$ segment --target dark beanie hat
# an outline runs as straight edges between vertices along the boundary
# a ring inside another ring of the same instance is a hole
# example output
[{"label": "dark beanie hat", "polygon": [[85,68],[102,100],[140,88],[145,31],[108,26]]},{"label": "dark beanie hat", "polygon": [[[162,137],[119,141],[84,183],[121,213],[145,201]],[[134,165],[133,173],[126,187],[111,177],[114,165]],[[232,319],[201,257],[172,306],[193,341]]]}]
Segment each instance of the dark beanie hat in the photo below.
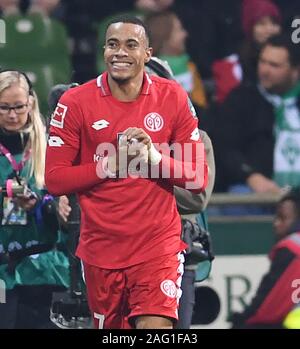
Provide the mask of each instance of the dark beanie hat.
[{"label": "dark beanie hat", "polygon": [[49,93],[48,98],[48,104],[50,112],[50,113],[54,112],[55,109],[58,102],[60,98],[63,94],[65,92],[69,89],[80,85],[77,83],[72,83],[70,84],[58,84],[52,87]]},{"label": "dark beanie hat", "polygon": [[268,16],[275,19],[279,23],[281,23],[281,14],[277,6],[270,0],[243,0],[242,9],[242,23],[244,32],[247,37],[251,37],[252,33],[253,27],[257,21],[264,17]]}]

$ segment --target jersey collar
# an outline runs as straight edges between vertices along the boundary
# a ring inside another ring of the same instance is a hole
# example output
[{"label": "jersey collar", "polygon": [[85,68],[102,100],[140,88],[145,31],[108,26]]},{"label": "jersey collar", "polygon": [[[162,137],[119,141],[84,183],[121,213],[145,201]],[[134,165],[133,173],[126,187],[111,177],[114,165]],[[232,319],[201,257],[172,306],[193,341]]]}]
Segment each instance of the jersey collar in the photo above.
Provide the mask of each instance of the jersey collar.
[{"label": "jersey collar", "polygon": [[[100,89],[101,96],[110,96],[111,94],[107,79],[109,73],[105,72],[104,73],[98,76],[96,82],[97,80],[97,87],[101,88]],[[141,93],[143,95],[149,95],[151,90],[152,81],[150,77],[147,73],[144,73],[142,90]]]}]

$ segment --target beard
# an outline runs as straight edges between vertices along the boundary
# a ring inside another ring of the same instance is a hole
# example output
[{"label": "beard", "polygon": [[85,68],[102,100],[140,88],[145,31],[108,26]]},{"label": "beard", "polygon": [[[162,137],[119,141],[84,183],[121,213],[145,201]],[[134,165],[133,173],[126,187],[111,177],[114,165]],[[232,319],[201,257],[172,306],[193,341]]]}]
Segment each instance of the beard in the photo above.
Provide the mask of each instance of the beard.
[{"label": "beard", "polygon": [[111,76],[112,80],[113,80],[120,85],[124,85],[126,84],[130,81],[130,77],[114,76],[112,73]]},{"label": "beard", "polygon": [[[272,83],[265,84],[262,82],[261,81],[262,86],[266,89],[266,91],[272,94],[281,95],[285,94],[286,93],[295,86],[295,84],[291,79],[287,79],[285,80],[284,80],[279,83]],[[269,85],[270,86],[265,86],[265,85]]]},{"label": "beard", "polygon": [[286,86],[282,86],[272,85],[273,86],[268,86],[270,87],[265,88],[267,92],[269,92],[271,94],[280,95],[278,96],[282,95],[288,91],[290,89]]}]

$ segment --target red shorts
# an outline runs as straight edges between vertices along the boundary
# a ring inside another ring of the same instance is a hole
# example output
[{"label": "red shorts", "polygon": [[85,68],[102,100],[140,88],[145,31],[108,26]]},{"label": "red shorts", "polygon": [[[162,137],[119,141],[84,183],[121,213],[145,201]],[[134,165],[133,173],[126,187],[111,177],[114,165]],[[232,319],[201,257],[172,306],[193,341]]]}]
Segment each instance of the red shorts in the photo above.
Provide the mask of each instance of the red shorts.
[{"label": "red shorts", "polygon": [[143,315],[153,315],[171,318],[175,321],[178,319],[178,306],[181,293],[180,287],[183,271],[183,255],[179,253],[180,254],[163,256],[140,264],[123,269],[117,270],[112,270],[104,269],[84,263],[84,274],[87,287],[88,300],[90,309],[94,318],[94,323],[96,328],[104,328],[108,329],[117,328],[134,328],[134,318]]}]

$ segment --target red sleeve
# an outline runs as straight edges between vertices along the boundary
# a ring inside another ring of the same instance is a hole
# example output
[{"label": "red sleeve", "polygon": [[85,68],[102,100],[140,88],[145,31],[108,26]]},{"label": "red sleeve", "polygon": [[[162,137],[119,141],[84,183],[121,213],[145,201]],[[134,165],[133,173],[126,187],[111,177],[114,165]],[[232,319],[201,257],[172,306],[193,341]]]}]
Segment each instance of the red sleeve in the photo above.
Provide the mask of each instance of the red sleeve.
[{"label": "red sleeve", "polygon": [[162,177],[167,179],[171,184],[191,191],[195,193],[199,193],[204,190],[207,184],[208,169],[207,168],[204,145],[201,140],[198,128],[198,119],[194,108],[185,91],[178,85],[178,107],[177,116],[173,126],[173,130],[171,146],[173,150],[172,155],[163,152],[162,160],[160,164],[162,173]]},{"label": "red sleeve", "polygon": [[247,324],[281,324],[288,313],[293,308],[292,295],[293,291],[291,287],[293,280],[296,279],[299,274],[299,259],[287,248],[279,248],[276,252],[272,261],[269,271],[263,278],[250,305],[245,309],[244,314]]},{"label": "red sleeve", "polygon": [[47,149],[46,158],[45,180],[48,191],[57,196],[81,191],[89,188],[95,185],[101,181],[96,172],[97,163],[92,163],[76,165],[76,160],[79,155],[82,119],[82,115],[80,110],[71,96],[67,92],[60,100],[52,117]]},{"label": "red sleeve", "polygon": [[241,68],[237,58],[232,55],[232,59],[227,58],[215,61],[212,66],[212,70],[216,88],[216,99],[218,103],[223,103],[231,91],[240,84],[241,80]]}]

